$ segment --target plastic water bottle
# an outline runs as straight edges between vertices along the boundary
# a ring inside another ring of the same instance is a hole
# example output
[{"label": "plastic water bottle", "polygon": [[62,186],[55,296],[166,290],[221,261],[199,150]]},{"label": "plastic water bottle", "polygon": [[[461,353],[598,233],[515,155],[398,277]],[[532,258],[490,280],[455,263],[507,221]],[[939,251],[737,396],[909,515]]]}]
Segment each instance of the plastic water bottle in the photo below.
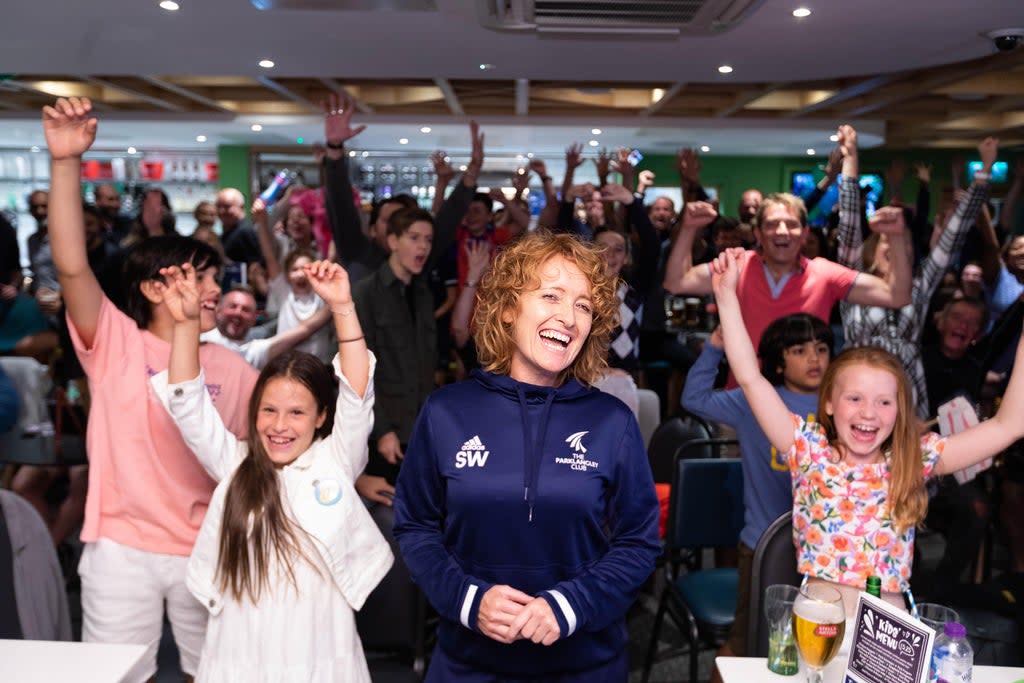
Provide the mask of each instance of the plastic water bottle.
[{"label": "plastic water bottle", "polygon": [[291,178],[288,169],[278,172],[270,184],[259,196],[268,207],[274,203],[278,197],[290,183]]},{"label": "plastic water bottle", "polygon": [[944,632],[936,639],[934,647],[934,659],[939,683],[970,683],[972,679],[973,651],[969,642],[966,637],[966,628],[958,622],[947,622],[944,627]]}]

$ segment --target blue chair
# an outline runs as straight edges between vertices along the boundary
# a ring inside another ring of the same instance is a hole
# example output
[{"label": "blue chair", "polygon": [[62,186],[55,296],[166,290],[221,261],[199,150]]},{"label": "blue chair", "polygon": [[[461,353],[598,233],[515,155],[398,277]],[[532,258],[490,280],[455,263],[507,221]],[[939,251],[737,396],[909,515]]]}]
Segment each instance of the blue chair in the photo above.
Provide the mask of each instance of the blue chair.
[{"label": "blue chair", "polygon": [[647,683],[656,653],[660,630],[667,612],[687,638],[690,648],[690,681],[697,681],[698,653],[702,642],[711,646],[726,636],[734,618],[738,583],[737,569],[733,568],[701,568],[701,558],[703,549],[721,546],[736,547],[743,524],[743,483],[740,459],[693,459],[682,449],[675,457],[666,539],[665,587],[661,595],[645,662],[642,681]]}]

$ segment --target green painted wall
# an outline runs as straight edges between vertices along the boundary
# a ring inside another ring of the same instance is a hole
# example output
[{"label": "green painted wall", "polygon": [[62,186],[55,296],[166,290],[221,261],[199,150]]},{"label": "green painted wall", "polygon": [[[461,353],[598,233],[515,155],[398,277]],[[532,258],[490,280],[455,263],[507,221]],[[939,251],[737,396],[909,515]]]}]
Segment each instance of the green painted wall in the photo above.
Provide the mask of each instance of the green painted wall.
[{"label": "green painted wall", "polygon": [[246,197],[246,207],[248,207],[252,200],[250,196],[250,151],[248,145],[218,145],[219,187],[224,188],[230,187],[239,189]]}]

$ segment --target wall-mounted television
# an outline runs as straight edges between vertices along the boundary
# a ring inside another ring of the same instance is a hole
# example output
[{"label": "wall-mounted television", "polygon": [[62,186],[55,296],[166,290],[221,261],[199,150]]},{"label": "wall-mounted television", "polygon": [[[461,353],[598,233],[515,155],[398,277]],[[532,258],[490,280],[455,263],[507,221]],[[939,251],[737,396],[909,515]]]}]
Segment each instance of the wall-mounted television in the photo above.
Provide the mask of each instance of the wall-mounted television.
[{"label": "wall-mounted television", "polygon": [[[818,204],[808,215],[808,223],[813,226],[827,226],[833,207],[837,204],[839,196],[839,186],[842,181],[842,175],[828,189]],[[859,185],[866,194],[866,213],[868,217],[872,216],[879,205],[884,191],[884,180],[880,174],[870,173],[860,174]],[[808,197],[814,189],[817,183],[813,172],[793,172],[791,178],[791,192],[797,196],[804,198]]]},{"label": "wall-mounted television", "polygon": [[[1007,181],[1008,173],[1008,164],[1004,161],[998,161],[994,163],[991,174],[990,183],[1003,183]],[[970,183],[973,179],[975,173],[982,170],[982,161],[972,161],[967,164],[967,182]]]}]

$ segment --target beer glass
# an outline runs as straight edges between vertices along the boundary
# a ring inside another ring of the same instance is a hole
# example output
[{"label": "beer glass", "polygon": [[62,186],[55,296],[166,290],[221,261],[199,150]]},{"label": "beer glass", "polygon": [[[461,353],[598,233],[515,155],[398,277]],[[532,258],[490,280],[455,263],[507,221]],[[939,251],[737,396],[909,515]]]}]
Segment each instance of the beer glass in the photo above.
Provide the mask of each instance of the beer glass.
[{"label": "beer glass", "polygon": [[793,628],[799,652],[807,667],[807,683],[821,683],[823,668],[828,665],[838,652],[842,643],[845,630],[845,610],[840,592],[829,586],[817,583],[810,583],[802,586],[793,606]]}]

